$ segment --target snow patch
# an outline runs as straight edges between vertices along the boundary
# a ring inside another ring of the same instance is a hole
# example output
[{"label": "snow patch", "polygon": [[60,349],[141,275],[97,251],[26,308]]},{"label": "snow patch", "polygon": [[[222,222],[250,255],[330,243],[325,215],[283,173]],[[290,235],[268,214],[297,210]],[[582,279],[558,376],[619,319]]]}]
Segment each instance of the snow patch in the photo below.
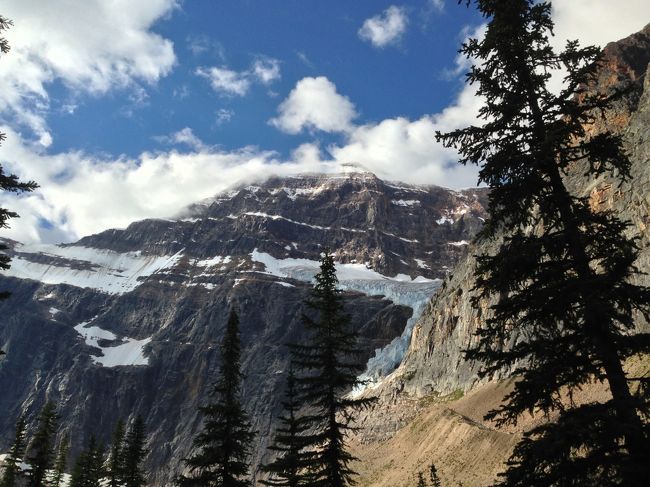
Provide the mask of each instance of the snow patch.
[{"label": "snow patch", "polygon": [[452,242],[448,242],[448,245],[460,247],[460,246],[464,246],[469,245],[469,242],[465,240],[461,240],[463,241]]},{"label": "snow patch", "polygon": [[124,338],[125,342],[114,346],[103,347],[99,345],[99,340],[104,340],[113,341],[117,339],[116,335],[108,330],[104,330],[96,326],[87,327],[96,317],[88,321],[80,323],[73,328],[84,338],[87,345],[101,350],[103,356],[92,356],[93,362],[106,367],[110,367],[136,365],[149,365],[149,360],[144,354],[144,347],[151,342],[152,337],[139,340],[131,338]]},{"label": "snow patch", "polygon": [[[109,250],[78,246],[63,246],[43,244],[20,246],[19,253],[24,254],[41,254],[54,258],[61,258],[67,261],[60,264],[56,262],[48,263],[32,262],[20,254],[13,257],[11,267],[3,273],[8,276],[39,281],[45,284],[66,284],[82,288],[89,288],[112,294],[122,294],[132,291],[142,284],[143,280],[152,275],[174,266],[181,257],[181,251],[172,256],[159,256],[143,255],[139,252],[120,253]],[[79,268],[69,267],[76,264]]]},{"label": "snow patch", "polygon": [[404,207],[412,207],[420,204],[421,202],[418,200],[405,200],[399,199],[401,200],[390,200],[393,205]]}]

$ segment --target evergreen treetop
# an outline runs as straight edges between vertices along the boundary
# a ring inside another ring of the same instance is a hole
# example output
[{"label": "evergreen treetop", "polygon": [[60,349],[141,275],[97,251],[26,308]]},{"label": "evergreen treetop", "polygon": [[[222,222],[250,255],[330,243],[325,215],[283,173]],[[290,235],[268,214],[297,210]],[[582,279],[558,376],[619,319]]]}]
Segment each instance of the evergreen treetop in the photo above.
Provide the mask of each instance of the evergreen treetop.
[{"label": "evergreen treetop", "polygon": [[365,365],[360,358],[360,350],[357,344],[357,335],[351,326],[349,317],[344,312],[342,295],[337,288],[338,281],[333,256],[327,250],[321,257],[320,271],[316,276],[311,298],[305,302],[310,313],[304,315],[303,320],[310,336],[305,343],[292,345],[293,364],[303,373],[296,378],[299,394],[299,402],[308,409],[302,420],[308,431],[304,436],[304,459],[308,476],[308,485],[316,487],[342,487],[355,484],[354,473],[349,464],[355,459],[346,448],[346,436],[356,428],[351,425],[358,410],[367,406],[372,402],[373,398],[353,398],[348,395],[354,387],[360,384],[358,377]]},{"label": "evergreen treetop", "polygon": [[47,481],[47,473],[51,469],[54,455],[54,444],[58,426],[58,416],[55,405],[49,401],[44,406],[39,415],[38,420],[38,426],[30,444],[27,453],[26,462],[29,466],[28,478],[30,487],[42,487],[46,485]]},{"label": "evergreen treetop", "polygon": [[26,433],[26,423],[25,416],[21,415],[17,421],[15,431],[15,437],[11,447],[7,455],[4,460],[4,468],[2,480],[0,482],[0,487],[14,487],[21,474],[20,464],[23,458],[27,444]]},{"label": "evergreen treetop", "polygon": [[[599,50],[593,47],[580,48],[576,41],[569,42],[562,53],[555,53],[549,43],[553,26],[550,3],[527,0],[475,0],[476,6],[489,22],[484,38],[467,41],[460,51],[476,62],[467,76],[485,102],[479,113],[485,124],[436,135],[446,146],[458,149],[462,162],[481,165],[480,180],[490,186],[490,216],[479,238],[498,243],[497,252],[478,256],[476,302],[494,297],[498,301],[478,334],[479,343],[465,357],[484,361],[483,376],[511,367],[518,380],[504,404],[487,416],[499,423],[515,422],[524,411],[560,411],[564,431],[551,426],[531,431],[513,457],[503,485],[561,485],[570,478],[561,452],[571,452],[570,458],[592,472],[592,479],[571,478],[572,485],[593,485],[593,474],[613,485],[641,485],[647,481],[650,449],[646,422],[647,400],[634,396],[622,365],[628,357],[650,351],[650,334],[632,334],[634,310],[649,312],[650,290],[631,282],[638,250],[635,241],[625,236],[626,225],[611,211],[593,211],[586,198],[570,193],[564,179],[569,171],[583,170],[586,177],[606,176],[629,179],[630,163],[619,136],[607,132],[591,134],[586,130],[620,93],[598,93],[589,89],[598,66]],[[590,427],[572,439],[565,436],[579,416],[565,410],[568,404],[561,398],[593,380],[607,383],[612,397],[605,405],[588,404],[574,409],[589,418]],[[530,445],[566,443],[576,440],[569,448],[548,450],[542,468],[516,468],[538,462],[525,454],[539,450]],[[548,85],[552,72],[562,67],[566,72],[564,87],[558,95],[550,91]],[[606,477],[600,462],[603,457],[618,459]]]},{"label": "evergreen treetop", "polygon": [[109,487],[118,487],[122,485],[124,456],[124,441],[126,432],[124,420],[119,419],[116,424],[113,431],[111,441],[111,445],[107,462],[107,474]]},{"label": "evergreen treetop", "polygon": [[145,473],[143,467],[144,460],[148,451],[146,447],[146,435],[144,422],[141,416],[137,416],[125,438],[122,453],[122,461],[118,471],[120,472],[122,481],[125,487],[143,487],[146,483]]},{"label": "evergreen treetop", "polygon": [[230,313],[221,347],[221,367],[213,392],[214,402],[199,408],[204,417],[203,429],[194,439],[194,447],[197,451],[184,461],[190,474],[178,477],[178,484],[182,486],[247,487],[251,485],[249,479],[249,460],[251,444],[255,436],[248,417],[241,404],[241,382],[243,378],[240,368],[241,352],[239,333],[239,319],[233,308]]},{"label": "evergreen treetop", "polygon": [[50,487],[59,487],[62,485],[67,468],[68,462],[68,456],[70,444],[70,439],[69,434],[66,434],[60,442],[50,482],[49,481]]},{"label": "evergreen treetop", "polygon": [[307,430],[306,426],[299,416],[300,405],[297,400],[296,380],[292,365],[288,371],[285,398],[282,404],[284,413],[279,418],[280,425],[276,431],[273,444],[268,449],[277,456],[274,461],[263,467],[263,471],[269,473],[269,479],[260,481],[263,485],[274,487],[298,487],[307,485],[304,476],[305,471],[304,452],[305,443],[303,436]]}]

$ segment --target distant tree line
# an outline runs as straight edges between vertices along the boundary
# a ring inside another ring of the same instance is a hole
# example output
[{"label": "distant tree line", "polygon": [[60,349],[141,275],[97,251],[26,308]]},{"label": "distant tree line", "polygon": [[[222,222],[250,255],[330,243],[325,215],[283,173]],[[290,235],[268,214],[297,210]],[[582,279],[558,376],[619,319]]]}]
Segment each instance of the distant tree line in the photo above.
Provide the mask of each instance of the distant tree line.
[{"label": "distant tree line", "polygon": [[69,462],[70,435],[64,434],[56,445],[59,426],[59,418],[54,404],[48,401],[42,409],[37,419],[36,429],[30,441],[27,437],[27,423],[24,415],[19,418],[16,424],[15,438],[4,461],[0,487],[98,487],[102,486],[117,487],[143,487],[146,483],[146,474],[143,464],[147,454],[145,426],[141,418],[137,417],[127,431],[124,421],[119,420],[115,427],[108,453],[104,444],[92,434],[85,447],[75,459],[70,474]]}]

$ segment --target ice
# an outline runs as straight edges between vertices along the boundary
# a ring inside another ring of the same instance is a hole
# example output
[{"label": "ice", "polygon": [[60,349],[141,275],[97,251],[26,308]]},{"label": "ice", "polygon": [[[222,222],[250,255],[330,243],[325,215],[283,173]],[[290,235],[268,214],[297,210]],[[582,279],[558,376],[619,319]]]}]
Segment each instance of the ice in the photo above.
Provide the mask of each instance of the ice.
[{"label": "ice", "polygon": [[442,216],[442,217],[436,220],[436,223],[440,225],[447,223],[453,224],[455,222],[454,219],[451,218],[447,216]]},{"label": "ice", "polygon": [[469,242],[465,240],[461,240],[463,241],[452,242],[448,242],[449,245],[456,246],[464,246],[469,245]]},{"label": "ice", "polygon": [[60,310],[54,307],[50,307],[49,310],[50,315],[53,317],[60,312]]},{"label": "ice", "polygon": [[104,330],[96,326],[88,326],[96,317],[90,320],[79,324],[73,328],[84,338],[87,345],[101,350],[103,356],[92,356],[93,362],[106,367],[110,367],[136,365],[148,365],[148,358],[144,356],[144,347],[151,342],[151,337],[140,340],[129,338],[123,338],[125,342],[114,346],[103,347],[99,345],[99,341],[104,340],[113,341],[117,339],[116,335],[108,330]]},{"label": "ice", "polygon": [[414,260],[418,266],[419,268],[426,269],[430,269],[430,265],[426,264],[424,260],[419,259],[415,258]]},{"label": "ice", "polygon": [[[372,296],[384,296],[395,304],[411,307],[414,312],[405,327],[403,333],[384,348],[376,350],[375,355],[368,361],[367,368],[360,378],[371,384],[376,383],[399,366],[407,350],[414,325],[419,318],[426,304],[442,282],[440,279],[432,280],[421,276],[411,279],[409,275],[399,274],[393,277],[385,276],[363,264],[337,264],[336,268],[340,289],[360,292]],[[293,258],[279,259],[255,249],[250,255],[253,261],[264,264],[266,274],[310,282],[319,269],[319,262],[314,260]]]},{"label": "ice", "polygon": [[[132,291],[142,284],[144,279],[163,270],[174,266],[181,257],[181,251],[171,256],[161,256],[143,255],[139,252],[120,253],[109,250],[78,246],[64,246],[40,244],[20,246],[17,250],[22,254],[43,254],[47,256],[64,258],[68,261],[60,264],[32,262],[20,254],[12,258],[12,266],[3,273],[8,276],[39,281],[45,284],[66,284],[82,288],[89,288],[112,294],[121,294]],[[79,269],[68,266],[77,264]]]}]

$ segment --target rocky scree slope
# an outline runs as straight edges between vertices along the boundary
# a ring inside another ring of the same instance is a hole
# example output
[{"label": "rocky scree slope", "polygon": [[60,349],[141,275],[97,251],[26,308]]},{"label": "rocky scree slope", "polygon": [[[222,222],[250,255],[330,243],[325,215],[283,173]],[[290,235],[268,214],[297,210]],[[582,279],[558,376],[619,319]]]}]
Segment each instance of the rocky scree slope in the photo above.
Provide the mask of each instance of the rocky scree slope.
[{"label": "rocky scree slope", "polygon": [[189,208],[176,218],[139,221],[122,230],[109,230],[67,245],[24,245],[11,241],[12,267],[0,277],[0,288],[12,291],[12,298],[0,303],[0,345],[8,354],[0,363],[0,407],[5,412],[0,419],[0,441],[6,449],[13,437],[13,425],[21,410],[33,419],[46,400],[57,403],[64,427],[73,439],[74,454],[93,432],[106,441],[117,418],[143,416],[150,434],[149,467],[154,485],[167,485],[180,467],[180,459],[187,455],[201,423],[196,406],[206,403],[219,359],[218,347],[230,306],[240,310],[244,373],[243,398],[258,433],[253,462],[262,459],[281,399],[288,356],[285,344],[304,337],[300,320],[322,249],[335,250],[341,287],[346,290],[348,310],[360,333],[366,360],[372,358],[368,375],[376,379],[392,371],[402,359],[416,318],[443,278],[466,252],[467,244],[482,225],[486,192],[482,190],[453,191],[436,187],[418,187],[384,182],[367,172],[351,168],[343,174],[275,178],[259,184],[240,187]]}]

